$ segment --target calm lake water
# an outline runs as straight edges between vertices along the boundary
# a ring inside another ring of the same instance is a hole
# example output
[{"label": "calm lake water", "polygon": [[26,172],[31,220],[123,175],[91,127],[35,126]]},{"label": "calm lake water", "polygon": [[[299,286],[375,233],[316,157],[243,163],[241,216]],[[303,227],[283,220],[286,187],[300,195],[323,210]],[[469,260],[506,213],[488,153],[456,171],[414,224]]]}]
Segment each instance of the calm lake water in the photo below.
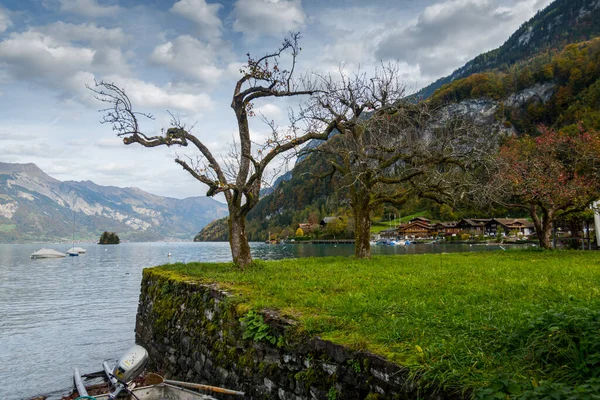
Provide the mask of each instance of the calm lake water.
[{"label": "calm lake water", "polygon": [[[231,261],[228,243],[126,243],[115,246],[79,245],[87,249],[87,253],[77,257],[31,260],[28,255],[42,247],[65,251],[72,246],[67,244],[45,245],[0,245],[0,399],[8,400],[23,399],[39,394],[52,394],[51,398],[58,398],[72,388],[72,369],[77,366],[83,373],[101,370],[103,360],[112,365],[134,342],[134,331],[142,268],[173,262],[210,261]],[[320,256],[349,256],[353,254],[353,245],[269,245],[258,243],[251,245],[254,258],[275,259]],[[498,251],[498,246],[435,245],[373,246],[373,254],[395,254],[468,251]]]}]

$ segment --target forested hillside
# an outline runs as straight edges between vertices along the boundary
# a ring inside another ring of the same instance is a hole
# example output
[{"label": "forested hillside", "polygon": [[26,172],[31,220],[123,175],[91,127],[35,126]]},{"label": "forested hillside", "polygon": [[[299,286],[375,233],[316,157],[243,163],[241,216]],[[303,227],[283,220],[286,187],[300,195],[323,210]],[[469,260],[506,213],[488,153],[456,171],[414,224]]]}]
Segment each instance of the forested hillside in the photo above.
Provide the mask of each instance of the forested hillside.
[{"label": "forested hillside", "polygon": [[512,94],[520,92],[539,84],[552,84],[554,94],[544,103],[535,98],[530,99],[523,107],[512,107],[511,101],[505,101],[498,110],[498,118],[505,118],[507,124],[513,124],[519,133],[532,133],[536,131],[536,125],[541,123],[568,130],[577,128],[579,124],[588,129],[600,129],[600,37],[588,41],[569,45],[554,55],[547,51],[527,60],[516,63],[505,72],[498,71],[478,73],[445,85],[433,94],[428,101],[437,106],[475,98],[490,98],[498,101],[509,98]]},{"label": "forested hillside", "polygon": [[449,76],[440,79],[416,93],[415,97],[419,99],[426,99],[442,86],[451,82],[480,72],[494,70],[506,71],[515,63],[531,57],[541,52],[555,52],[568,44],[588,40],[600,35],[600,0],[557,0],[524,24],[499,48],[482,54],[455,71]]}]

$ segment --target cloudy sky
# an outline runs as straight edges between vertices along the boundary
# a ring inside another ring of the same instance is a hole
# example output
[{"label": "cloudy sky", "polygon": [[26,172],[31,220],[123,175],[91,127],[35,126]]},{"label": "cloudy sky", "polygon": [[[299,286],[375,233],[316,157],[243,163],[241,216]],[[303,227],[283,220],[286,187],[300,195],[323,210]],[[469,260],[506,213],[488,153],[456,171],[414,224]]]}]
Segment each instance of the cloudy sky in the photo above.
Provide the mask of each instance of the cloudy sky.
[{"label": "cloudy sky", "polygon": [[[407,88],[415,90],[449,73],[480,53],[498,47],[525,21],[549,4],[550,0],[176,0],[0,0],[0,162],[34,163],[58,180],[91,180],[98,184],[125,187],[135,186],[155,194],[180,198],[205,194],[206,188],[189,176],[173,161],[175,154],[194,156],[181,149],[156,148],[148,149],[136,145],[124,146],[107,125],[99,124],[101,106],[85,87],[96,79],[113,82],[125,88],[138,110],[153,113],[157,119],[146,128],[156,131],[170,123],[167,109],[187,124],[196,124],[193,131],[216,153],[227,151],[236,127],[233,112],[229,106],[233,87],[246,54],[259,55],[276,48],[288,31],[299,31],[303,34],[300,70],[335,71],[342,62],[349,71],[359,66],[368,69],[381,60],[398,60]],[[267,117],[277,119],[285,117],[289,103],[270,101],[254,105]],[[251,126],[257,141],[267,132],[258,119]]]}]

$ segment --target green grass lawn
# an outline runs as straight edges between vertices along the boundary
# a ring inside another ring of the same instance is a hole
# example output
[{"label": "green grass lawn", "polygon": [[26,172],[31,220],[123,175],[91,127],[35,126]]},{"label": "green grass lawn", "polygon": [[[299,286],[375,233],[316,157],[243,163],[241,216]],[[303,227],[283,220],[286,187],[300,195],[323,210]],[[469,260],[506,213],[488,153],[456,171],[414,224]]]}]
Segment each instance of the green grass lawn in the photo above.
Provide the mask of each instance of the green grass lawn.
[{"label": "green grass lawn", "polygon": [[522,396],[532,393],[580,391],[588,396],[590,391],[600,390],[600,256],[599,252],[536,251],[387,256],[364,260],[349,258],[315,258],[260,262],[244,273],[229,264],[176,264],[157,267],[157,272],[187,276],[205,282],[217,282],[223,288],[240,295],[243,302],[253,309],[273,308],[301,322],[306,331],[358,350],[365,349],[409,367],[413,376],[420,377],[421,384],[461,391],[475,389],[474,396],[480,398],[507,398],[506,393]]},{"label": "green grass lawn", "polygon": [[389,229],[402,223],[405,223],[417,217],[426,217],[428,213],[427,211],[424,211],[406,216],[389,221],[384,221],[372,222],[371,233],[375,234],[381,232],[382,230]]}]

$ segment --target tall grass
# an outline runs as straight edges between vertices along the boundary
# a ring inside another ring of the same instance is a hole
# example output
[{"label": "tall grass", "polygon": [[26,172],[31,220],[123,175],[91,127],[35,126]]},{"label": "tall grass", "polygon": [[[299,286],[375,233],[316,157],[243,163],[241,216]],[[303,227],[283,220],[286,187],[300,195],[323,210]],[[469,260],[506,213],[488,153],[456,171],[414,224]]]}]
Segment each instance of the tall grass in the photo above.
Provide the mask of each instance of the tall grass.
[{"label": "tall grass", "polygon": [[[370,260],[347,258],[315,258],[261,262],[243,272],[228,264],[177,264],[158,267],[163,271],[207,282],[216,282],[225,289],[235,292],[253,309],[274,308],[299,321],[308,332],[355,349],[369,350],[410,368],[411,373],[422,385],[460,391],[487,387],[487,393],[524,393],[546,383],[558,382],[571,387],[593,383],[590,379],[600,378],[600,254],[593,252],[573,252],[511,251],[507,252],[412,255],[376,257]],[[506,385],[494,390],[502,376],[509,377]]]}]

